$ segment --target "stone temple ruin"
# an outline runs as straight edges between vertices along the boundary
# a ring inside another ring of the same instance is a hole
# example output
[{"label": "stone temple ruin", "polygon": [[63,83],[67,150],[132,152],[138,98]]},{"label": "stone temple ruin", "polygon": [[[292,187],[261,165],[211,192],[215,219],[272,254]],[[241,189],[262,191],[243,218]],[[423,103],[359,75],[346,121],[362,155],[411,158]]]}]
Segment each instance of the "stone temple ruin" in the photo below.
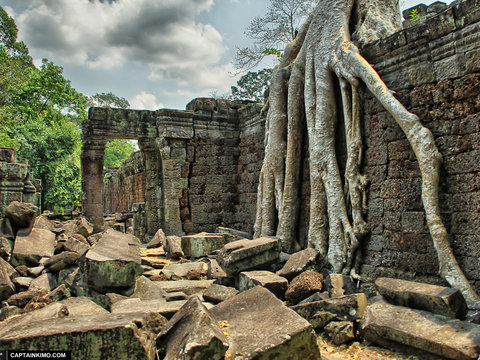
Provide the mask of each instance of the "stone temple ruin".
[{"label": "stone temple ruin", "polygon": [[[316,250],[307,247],[310,196],[308,146],[303,149],[301,208],[298,221],[300,251],[290,254],[282,253],[279,239],[270,236],[251,240],[255,218],[258,180],[264,155],[265,119],[261,104],[202,98],[191,101],[184,110],[163,109],[155,111],[91,108],[83,127],[82,169],[83,217],[65,222],[38,215],[38,185],[33,192],[26,164],[17,164],[12,151],[1,152],[0,167],[3,207],[0,222],[0,350],[72,350],[72,358],[107,359],[317,359],[335,360],[347,358],[347,350],[322,343],[324,335],[336,346],[364,339],[387,348],[415,355],[420,359],[478,359],[480,352],[480,303],[466,301],[459,290],[449,287],[438,275],[438,259],[427,227],[421,197],[419,166],[407,139],[386,110],[366,91],[362,91],[362,123],[365,140],[363,171],[369,179],[366,218],[372,230],[362,243],[361,282],[341,274],[334,274]],[[419,15],[436,14],[427,20],[409,24],[405,29],[385,39],[361,48],[362,55],[371,63],[398,99],[430,129],[444,160],[440,190],[441,212],[457,260],[476,291],[480,293],[480,213],[480,0],[466,0],[446,8],[438,3],[419,7]],[[103,172],[105,141],[114,138],[136,139],[141,149],[118,169]],[[358,358],[407,359],[406,355],[378,349],[373,353],[363,345],[351,345],[350,351],[362,351]],[[336,152],[342,168],[346,160],[344,128],[339,124]]]}]

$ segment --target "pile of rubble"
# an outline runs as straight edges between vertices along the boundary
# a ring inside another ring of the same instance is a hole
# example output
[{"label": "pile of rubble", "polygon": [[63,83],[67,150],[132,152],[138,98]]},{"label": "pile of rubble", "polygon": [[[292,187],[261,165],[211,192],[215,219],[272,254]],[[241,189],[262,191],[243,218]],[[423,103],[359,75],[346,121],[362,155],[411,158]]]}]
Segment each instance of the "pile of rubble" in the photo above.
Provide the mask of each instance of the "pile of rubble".
[{"label": "pile of rubble", "polygon": [[2,305],[0,316],[0,349],[21,350],[70,350],[73,358],[106,359],[321,359],[317,336],[320,332],[337,345],[364,338],[380,345],[429,358],[476,359],[480,353],[480,326],[464,320],[469,310],[459,290],[392,279],[377,279],[376,285],[381,297],[370,299],[360,292],[350,277],[329,273],[328,265],[314,249],[306,249],[289,256],[281,252],[279,240],[274,238],[248,239],[248,234],[220,227],[215,234],[203,233],[184,237],[167,236],[160,230],[145,248],[135,236],[109,229],[94,235],[92,225],[82,218],[67,222],[52,222],[43,216],[35,217],[36,207],[23,203],[11,203],[0,223],[0,298]]}]

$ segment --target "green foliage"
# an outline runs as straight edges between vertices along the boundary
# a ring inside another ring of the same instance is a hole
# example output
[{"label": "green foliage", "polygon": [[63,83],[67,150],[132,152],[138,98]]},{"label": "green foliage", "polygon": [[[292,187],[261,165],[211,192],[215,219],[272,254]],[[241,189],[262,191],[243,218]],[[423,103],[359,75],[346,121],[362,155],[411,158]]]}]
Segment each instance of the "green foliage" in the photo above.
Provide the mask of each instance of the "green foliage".
[{"label": "green foliage", "polygon": [[87,98],[75,90],[64,76],[62,67],[44,59],[39,69],[32,64],[25,45],[16,41],[17,29],[13,20],[0,6],[0,147],[14,147],[18,152],[18,156],[26,158],[31,166],[33,178],[41,178],[43,188],[42,199],[44,208],[52,208],[78,204],[81,195],[80,168],[81,134],[79,125],[86,116]]},{"label": "green foliage", "polygon": [[265,68],[266,69],[259,70],[255,72],[251,71],[241,77],[236,86],[232,86],[231,89],[232,94],[231,98],[235,100],[250,100],[260,102],[264,100],[264,92],[268,89],[273,69]]},{"label": "green foliage", "polygon": [[106,143],[105,154],[104,167],[119,167],[125,160],[129,158],[131,154],[135,151],[135,147],[133,143],[127,140],[119,139],[115,139]]},{"label": "green foliage", "polygon": [[93,107],[91,106],[104,107],[128,108],[130,107],[128,100],[122,97],[119,97],[114,94],[110,92],[108,93],[98,93],[90,97],[88,102],[88,106]]},{"label": "green foliage", "polygon": [[317,4],[317,0],[269,0],[269,4],[267,13],[260,17],[255,17],[250,23],[245,32],[245,35],[252,40],[252,46],[237,49],[235,60],[235,66],[239,69],[251,69],[257,66],[267,55],[279,55],[279,49],[285,48],[286,44],[293,40],[296,36],[296,32],[301,26],[306,19]]},{"label": "green foliage", "polygon": [[411,22],[416,23],[420,21],[421,19],[417,8],[415,8],[411,10],[410,17],[410,21],[413,21]]},{"label": "green foliage", "polygon": [[268,55],[272,55],[276,56],[279,62],[283,59],[283,51],[281,51],[277,49],[272,48],[268,48],[263,51],[263,54]]},{"label": "green foliage", "polygon": [[[112,140],[109,140],[106,145],[105,152],[104,167],[119,167],[135,150],[135,146],[131,141],[122,139],[116,139]],[[125,108],[129,108],[130,105],[127,99],[120,97],[110,92],[108,93],[98,93],[90,97],[88,101],[89,106]]]}]

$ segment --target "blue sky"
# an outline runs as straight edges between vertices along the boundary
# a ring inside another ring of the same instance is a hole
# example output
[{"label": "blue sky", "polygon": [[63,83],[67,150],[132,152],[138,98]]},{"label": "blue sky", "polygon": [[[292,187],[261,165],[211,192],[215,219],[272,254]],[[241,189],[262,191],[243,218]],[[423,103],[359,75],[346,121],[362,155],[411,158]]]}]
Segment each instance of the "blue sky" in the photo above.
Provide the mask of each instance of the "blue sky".
[{"label": "blue sky", "polygon": [[[45,57],[64,67],[65,77],[71,80],[74,87],[87,95],[103,92],[112,92],[129,100],[133,108],[142,109],[174,108],[181,109],[194,97],[208,96],[213,93],[220,94],[228,93],[231,85],[235,85],[239,76],[232,76],[236,72],[232,63],[236,47],[249,46],[249,40],[242,34],[254,16],[262,16],[266,11],[269,0],[115,0],[103,3],[93,0],[0,0],[0,4],[14,18],[19,29],[19,38],[25,42],[36,62]],[[414,0],[400,0],[402,9],[419,4]],[[422,1],[427,5],[435,1]],[[274,64],[266,62],[264,66]]]}]

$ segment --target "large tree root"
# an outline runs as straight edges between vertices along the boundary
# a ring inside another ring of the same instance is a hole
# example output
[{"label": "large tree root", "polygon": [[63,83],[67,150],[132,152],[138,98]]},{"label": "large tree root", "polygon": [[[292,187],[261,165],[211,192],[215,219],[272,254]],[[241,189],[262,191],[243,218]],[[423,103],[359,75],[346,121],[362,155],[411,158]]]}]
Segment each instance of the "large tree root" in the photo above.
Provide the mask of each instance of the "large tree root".
[{"label": "large tree root", "polygon": [[[427,221],[438,257],[441,276],[453,286],[459,288],[467,300],[478,300],[478,296],[464,275],[455,258],[449,244],[446,230],[440,218],[438,202],[438,189],[441,155],[437,149],[431,132],[422,125],[417,116],[408,112],[393,95],[369,63],[363,58],[350,38],[351,14],[355,3],[358,17],[364,19],[357,34],[367,34],[375,39],[375,32],[368,28],[368,23],[377,25],[389,16],[369,16],[370,0],[320,0],[315,11],[302,29],[297,39],[287,47],[283,61],[274,73],[269,101],[270,105],[267,117],[265,157],[260,177],[255,235],[278,235],[282,240],[283,249],[288,252],[295,248],[298,207],[299,168],[302,144],[303,118],[304,112],[309,140],[311,197],[308,247],[315,247],[327,258],[335,272],[356,275],[354,264],[360,263],[355,258],[361,240],[368,232],[368,227],[362,216],[366,207],[365,195],[366,179],[361,173],[362,148],[358,91],[359,80],[363,81],[372,93],[395,119],[406,135],[416,155],[422,175],[422,195]],[[347,159],[345,174],[345,186],[341,181],[341,176],[335,151],[335,130],[338,119],[335,89],[335,82],[340,84],[342,109],[346,129]],[[396,0],[387,0],[376,4],[390,10],[395,8]],[[392,31],[397,27],[391,26]]]}]

